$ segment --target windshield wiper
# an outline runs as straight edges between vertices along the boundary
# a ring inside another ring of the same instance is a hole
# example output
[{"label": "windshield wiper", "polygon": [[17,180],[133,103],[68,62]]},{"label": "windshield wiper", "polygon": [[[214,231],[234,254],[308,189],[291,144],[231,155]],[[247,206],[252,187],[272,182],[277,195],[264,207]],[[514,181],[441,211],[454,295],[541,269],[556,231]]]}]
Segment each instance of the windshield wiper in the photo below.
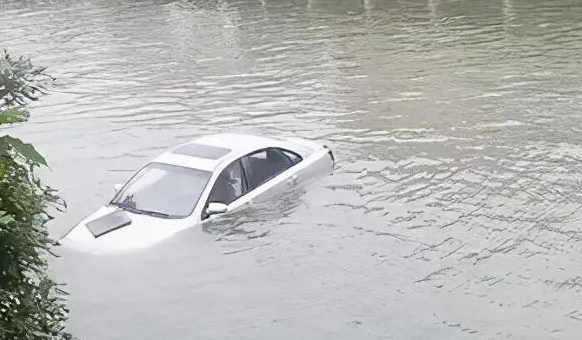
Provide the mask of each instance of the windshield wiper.
[{"label": "windshield wiper", "polygon": [[116,201],[113,201],[109,203],[122,209],[134,212],[136,209],[126,204],[124,204],[120,202]]},{"label": "windshield wiper", "polygon": [[112,202],[111,204],[118,207],[123,209],[134,213],[147,215],[161,217],[170,217],[170,215],[165,213],[154,211],[138,209],[122,203],[118,202]]},{"label": "windshield wiper", "polygon": [[147,210],[135,209],[136,210],[132,212],[134,212],[147,215],[161,217],[170,217],[170,215],[165,213],[154,211]]}]

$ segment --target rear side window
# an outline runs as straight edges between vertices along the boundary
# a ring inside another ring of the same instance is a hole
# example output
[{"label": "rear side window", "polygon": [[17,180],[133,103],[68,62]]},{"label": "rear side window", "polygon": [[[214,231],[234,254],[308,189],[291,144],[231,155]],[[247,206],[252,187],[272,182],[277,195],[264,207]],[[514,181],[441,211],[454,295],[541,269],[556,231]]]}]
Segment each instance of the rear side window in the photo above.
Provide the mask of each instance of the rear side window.
[{"label": "rear side window", "polygon": [[283,150],[276,148],[269,148],[243,157],[243,162],[249,187],[249,190],[253,190],[265,182],[275,177],[281,173],[295,165],[297,162],[301,161],[301,157],[293,153],[288,153]]}]

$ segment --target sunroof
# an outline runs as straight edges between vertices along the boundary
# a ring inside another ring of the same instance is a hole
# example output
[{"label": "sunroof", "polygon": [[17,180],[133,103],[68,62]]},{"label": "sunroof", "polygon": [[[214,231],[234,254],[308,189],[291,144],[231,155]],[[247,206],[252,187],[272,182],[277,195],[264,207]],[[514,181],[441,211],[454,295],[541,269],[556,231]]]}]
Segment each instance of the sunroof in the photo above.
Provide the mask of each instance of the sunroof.
[{"label": "sunroof", "polygon": [[213,146],[201,144],[194,143],[191,143],[180,146],[171,152],[175,154],[180,154],[194,157],[210,159],[216,160],[226,155],[232,151],[230,149]]}]

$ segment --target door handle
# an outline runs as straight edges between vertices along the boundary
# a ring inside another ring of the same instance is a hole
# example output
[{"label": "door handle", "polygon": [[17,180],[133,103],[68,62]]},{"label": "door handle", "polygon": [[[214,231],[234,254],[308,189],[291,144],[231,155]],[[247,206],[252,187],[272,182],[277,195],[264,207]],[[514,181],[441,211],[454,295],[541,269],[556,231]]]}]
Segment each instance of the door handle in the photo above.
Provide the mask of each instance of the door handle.
[{"label": "door handle", "polygon": [[297,174],[292,175],[294,176],[290,176],[292,177],[287,180],[287,181],[289,184],[293,184],[296,183],[297,177],[298,177]]}]

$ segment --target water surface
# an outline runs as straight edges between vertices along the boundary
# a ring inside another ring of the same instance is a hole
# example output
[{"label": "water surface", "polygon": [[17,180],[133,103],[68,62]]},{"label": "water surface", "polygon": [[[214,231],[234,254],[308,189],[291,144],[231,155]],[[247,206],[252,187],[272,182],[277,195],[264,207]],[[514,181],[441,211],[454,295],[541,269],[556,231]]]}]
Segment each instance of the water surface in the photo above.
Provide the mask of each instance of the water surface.
[{"label": "water surface", "polygon": [[335,175],[281,198],[278,204],[244,212],[208,229],[192,229],[150,251],[122,256],[94,257],[62,250],[53,270],[70,291],[71,331],[84,340],[149,339],[471,339],[578,339],[582,324],[580,207],[582,71],[582,3],[563,0],[422,1],[418,0],[292,0],[140,1],[134,0],[0,1],[0,44],[15,54],[26,54],[58,78],[50,93],[34,106],[32,121],[12,130],[38,147],[53,168],[43,177],[61,192],[70,207],[51,225],[51,235],[59,236],[113,194],[112,185],[126,179],[135,168],[164,149],[207,133],[235,130],[304,137],[328,143],[335,151],[339,162]]}]

